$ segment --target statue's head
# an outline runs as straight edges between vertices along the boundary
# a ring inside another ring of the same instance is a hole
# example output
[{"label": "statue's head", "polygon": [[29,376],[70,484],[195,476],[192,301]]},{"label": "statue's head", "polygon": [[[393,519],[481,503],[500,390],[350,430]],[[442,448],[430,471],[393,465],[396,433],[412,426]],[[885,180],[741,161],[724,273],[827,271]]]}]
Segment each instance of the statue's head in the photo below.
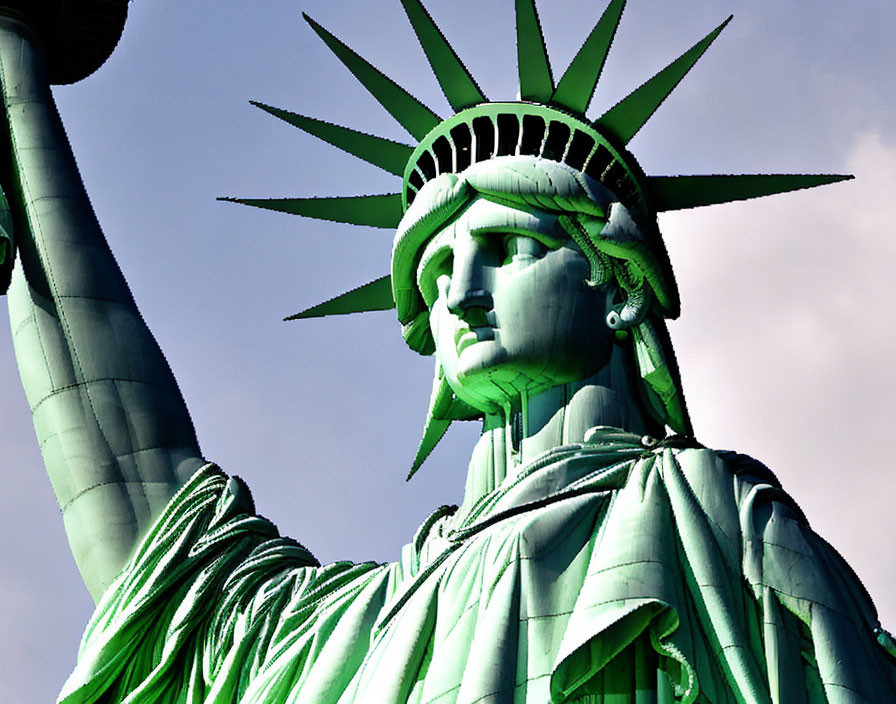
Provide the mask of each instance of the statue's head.
[{"label": "statue's head", "polygon": [[520,0],[515,4],[520,90],[518,102],[489,102],[419,0],[400,0],[454,114],[444,120],[319,25],[305,17],[341,61],[419,143],[414,147],[260,104],[268,112],[403,179],[401,191],[387,195],[275,200],[232,199],[247,204],[323,219],[395,229],[391,273],[289,318],[293,319],[396,308],[406,343],[420,354],[437,354],[437,373],[424,436],[413,467],[417,468],[453,420],[476,418],[538,391],[592,376],[622,347],[637,378],[640,402],[656,423],[684,433],[691,431],[664,320],[679,315],[678,294],[657,224],[657,213],[773,194],[837,181],[850,177],[818,175],[647,176],[625,147],[708,48],[731,18],[595,120],[585,117],[626,1],[612,0],[562,78],[554,81],[534,0]]},{"label": "statue's head", "polygon": [[430,412],[430,425],[518,408],[521,399],[559,385],[591,377],[608,363],[614,348],[622,347],[640,387],[638,400],[656,424],[687,433],[689,426],[673,355],[664,332],[663,319],[677,314],[678,297],[668,260],[655,226],[642,208],[633,213],[612,190],[587,173],[587,162],[580,169],[541,155],[512,154],[488,157],[454,173],[446,169],[420,186],[399,225],[393,247],[391,282],[406,342],[422,354],[436,353],[437,372]]}]

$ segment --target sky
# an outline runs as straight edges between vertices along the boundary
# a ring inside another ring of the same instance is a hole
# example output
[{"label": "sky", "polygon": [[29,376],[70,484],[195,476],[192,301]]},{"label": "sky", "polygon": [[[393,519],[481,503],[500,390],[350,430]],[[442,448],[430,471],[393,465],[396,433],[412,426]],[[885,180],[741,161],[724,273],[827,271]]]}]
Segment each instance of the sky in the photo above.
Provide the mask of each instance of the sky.
[{"label": "sky", "polygon": [[[432,360],[407,351],[392,313],[285,323],[281,318],[388,272],[391,236],[387,231],[342,226],[218,202],[217,196],[270,197],[345,195],[394,191],[397,180],[249,106],[252,99],[403,141],[410,140],[329,52],[300,16],[307,12],[442,115],[451,114],[396,0],[269,0],[259,3],[134,2],[121,44],[104,67],[77,85],[53,89],[96,212],[145,317],[167,356],[189,406],[205,457],[249,482],[259,510],[323,560],[393,560],[424,518],[438,505],[459,502],[476,424],[457,424],[412,482],[404,482],[422,427],[432,379]],[[846,13],[840,1],[770,3],[757,0],[630,0],[590,113],[596,117],[733,13],[734,21],[629,146],[647,173],[853,173],[855,181],[789,195],[663,215],[660,222],[681,291],[683,314],[670,327],[697,436],[708,447],[739,450],[765,462],[802,506],[813,528],[840,551],[866,584],[886,626],[896,630],[896,563],[892,541],[896,479],[888,452],[896,421],[896,338],[893,327],[896,185],[896,49],[891,37],[896,8],[890,0],[857,0]],[[0,446],[5,467],[0,502],[0,690],[24,704],[52,701],[70,671],[93,605],[76,571],[41,460],[16,370],[4,305],[0,323]],[[431,0],[427,5],[490,99],[514,99],[517,89],[511,0]],[[603,1],[541,0],[541,16],[556,77],[561,74],[603,9]]]}]

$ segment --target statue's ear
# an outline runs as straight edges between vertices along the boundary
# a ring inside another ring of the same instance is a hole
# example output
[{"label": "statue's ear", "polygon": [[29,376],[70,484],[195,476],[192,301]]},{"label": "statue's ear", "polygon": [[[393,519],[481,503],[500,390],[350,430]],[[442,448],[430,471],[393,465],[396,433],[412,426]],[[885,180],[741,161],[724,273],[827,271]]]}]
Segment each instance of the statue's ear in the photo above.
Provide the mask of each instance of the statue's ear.
[{"label": "statue's ear", "polygon": [[642,323],[646,318],[652,303],[651,289],[642,281],[641,285],[632,290],[622,290],[624,301],[610,306],[606,318],[606,324],[612,331],[626,331]]},{"label": "statue's ear", "polygon": [[652,260],[649,246],[643,233],[625,206],[617,201],[610,205],[608,219],[597,228],[594,221],[586,221],[584,226],[594,247],[600,254],[604,277],[610,285],[606,319],[606,323],[611,330],[622,333],[631,329],[645,320],[654,302],[650,273]]}]

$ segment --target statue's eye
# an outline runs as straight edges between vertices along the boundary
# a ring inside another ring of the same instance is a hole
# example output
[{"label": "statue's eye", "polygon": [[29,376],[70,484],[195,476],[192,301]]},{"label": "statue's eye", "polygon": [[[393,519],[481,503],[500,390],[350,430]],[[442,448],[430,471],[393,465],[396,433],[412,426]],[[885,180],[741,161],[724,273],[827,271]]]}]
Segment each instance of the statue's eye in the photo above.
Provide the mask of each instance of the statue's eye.
[{"label": "statue's eye", "polygon": [[542,242],[530,236],[515,234],[508,234],[504,239],[505,254],[503,263],[506,264],[516,263],[524,265],[542,257],[545,253],[546,247]]}]

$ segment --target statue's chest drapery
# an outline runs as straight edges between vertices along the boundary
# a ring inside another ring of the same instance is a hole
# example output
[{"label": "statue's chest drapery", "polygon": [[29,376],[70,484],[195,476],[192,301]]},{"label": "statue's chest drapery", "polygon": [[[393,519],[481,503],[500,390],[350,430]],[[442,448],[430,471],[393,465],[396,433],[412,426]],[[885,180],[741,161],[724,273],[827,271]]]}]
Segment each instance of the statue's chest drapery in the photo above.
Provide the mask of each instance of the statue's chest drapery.
[{"label": "statue's chest drapery", "polygon": [[[654,460],[642,460],[643,447],[627,447],[624,452],[598,452],[569,447],[549,455],[460,513],[443,508],[425,523],[414,542],[404,548],[399,563],[367,569],[329,591],[310,609],[305,592],[297,593],[286,613],[304,614],[307,620],[301,624],[284,618],[271,641],[280,643],[265,660],[247,692],[251,701],[269,701],[275,690],[263,682],[283,682],[283,668],[293,671],[293,695],[301,702],[420,702],[549,701],[551,680],[581,592],[593,563],[593,555],[615,496],[638,465],[648,471]],[[339,661],[344,680],[336,683],[318,672]],[[653,663],[651,689],[656,685],[656,654],[644,656]],[[296,668],[297,654],[305,652],[301,667]],[[314,634],[328,632],[326,641]]]},{"label": "statue's chest drapery", "polygon": [[[550,679],[576,600],[587,574],[594,543],[613,494],[605,491],[585,496],[577,496],[506,516],[465,536],[449,530],[428,540],[429,562],[400,582],[391,600],[386,603],[370,654],[355,679],[359,691],[389,691],[396,701],[477,701],[514,701],[514,694],[529,693],[530,701],[548,701]],[[434,528],[447,528],[451,522],[448,518]]]},{"label": "statue's chest drapery", "polygon": [[[402,559],[377,578],[376,605],[370,604],[364,654],[356,659],[351,653],[356,644],[344,645],[343,661],[360,663],[337,702],[550,702],[551,681],[559,663],[581,649],[583,636],[569,625],[583,605],[583,591],[595,567],[595,551],[609,552],[606,521],[619,494],[636,472],[635,493],[641,496],[654,471],[654,456],[630,445],[625,451],[607,452],[569,448],[556,453],[488,495],[464,514],[438,513],[417,540],[404,549]],[[657,689],[659,656],[641,635],[648,620],[641,620],[607,638],[604,661],[586,667],[600,670],[619,653],[623,678],[633,678],[640,667],[642,696]],[[580,663],[576,663],[562,688],[567,695],[582,688]],[[631,574],[641,568],[616,549],[606,560],[624,563]],[[326,693],[305,689],[302,696],[320,696],[320,701],[331,701]],[[635,526],[619,526],[615,531],[634,531]],[[352,595],[355,606],[368,596]],[[596,612],[593,596],[585,608]],[[582,634],[589,629],[581,622]]]}]

